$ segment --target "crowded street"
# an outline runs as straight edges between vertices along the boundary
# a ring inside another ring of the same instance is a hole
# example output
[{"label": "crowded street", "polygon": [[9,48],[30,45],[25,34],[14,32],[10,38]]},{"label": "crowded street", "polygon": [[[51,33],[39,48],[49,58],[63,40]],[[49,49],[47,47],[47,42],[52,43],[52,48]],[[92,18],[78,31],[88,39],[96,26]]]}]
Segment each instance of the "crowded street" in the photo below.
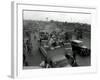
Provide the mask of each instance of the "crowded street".
[{"label": "crowded street", "polygon": [[[65,67],[86,66],[90,66],[91,61],[90,60],[90,42],[89,38],[88,38],[84,35],[80,35],[77,37],[76,32],[72,31],[67,31],[67,32],[64,30],[59,30],[56,28],[50,29],[52,30],[45,28],[47,29],[38,30],[34,31],[30,30],[31,31],[26,31],[24,32],[25,34],[23,46],[24,46],[23,61],[23,65],[25,69],[36,68],[48,68]],[[81,43],[81,46],[80,48],[77,52],[77,48],[74,51],[74,47],[76,47],[76,46],[77,45],[73,45],[73,41],[76,44],[76,43],[80,45]],[[53,27],[50,24],[49,22],[49,27]],[[82,37],[82,38],[80,37],[80,36],[83,36]],[[82,47],[83,47],[82,50],[81,48]],[[79,51],[79,50],[81,49],[81,51]],[[85,46],[82,45],[84,44]]]}]

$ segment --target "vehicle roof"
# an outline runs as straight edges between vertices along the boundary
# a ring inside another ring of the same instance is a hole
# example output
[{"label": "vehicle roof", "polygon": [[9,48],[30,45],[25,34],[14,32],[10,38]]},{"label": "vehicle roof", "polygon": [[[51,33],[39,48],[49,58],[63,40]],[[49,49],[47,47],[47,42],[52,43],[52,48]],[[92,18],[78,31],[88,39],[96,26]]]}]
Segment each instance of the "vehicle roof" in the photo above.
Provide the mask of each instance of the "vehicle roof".
[{"label": "vehicle roof", "polygon": [[65,51],[67,51],[63,48],[60,48],[56,49],[47,51],[47,57],[50,59],[55,62],[55,61],[59,61],[63,59],[65,59]]},{"label": "vehicle roof", "polygon": [[56,55],[51,57],[52,62],[57,62],[63,60],[65,60],[67,58],[63,55]]},{"label": "vehicle roof", "polygon": [[82,43],[84,41],[78,40],[72,40],[72,42],[78,43]]}]

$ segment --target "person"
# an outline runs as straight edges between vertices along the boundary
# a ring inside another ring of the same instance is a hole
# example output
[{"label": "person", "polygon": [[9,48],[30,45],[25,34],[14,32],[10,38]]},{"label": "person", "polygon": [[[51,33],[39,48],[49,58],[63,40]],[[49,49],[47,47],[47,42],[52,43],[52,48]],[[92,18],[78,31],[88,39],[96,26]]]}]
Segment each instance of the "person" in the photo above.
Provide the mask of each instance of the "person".
[{"label": "person", "polygon": [[76,59],[76,55],[77,51],[75,50],[73,53],[73,57],[75,61]]},{"label": "person", "polygon": [[64,46],[63,39],[59,39],[59,44],[62,46]]},{"label": "person", "polygon": [[57,45],[56,41],[54,40],[52,44],[53,47],[56,47]]},{"label": "person", "polygon": [[26,58],[25,54],[23,52],[23,64],[25,64]]},{"label": "person", "polygon": [[73,66],[77,66],[76,60],[75,60],[73,56],[66,54],[65,56],[69,61],[69,63]]},{"label": "person", "polygon": [[49,67],[52,68],[53,66],[53,64],[51,60],[50,63]]},{"label": "person", "polygon": [[64,36],[65,34],[65,40],[68,41],[69,41],[69,37],[68,32],[65,32]]},{"label": "person", "polygon": [[29,40],[28,40],[26,44],[27,44],[27,50],[28,54],[31,54],[32,46],[32,45]]},{"label": "person", "polygon": [[40,65],[42,68],[49,68],[49,64],[48,64],[47,60],[45,60],[41,62]]},{"label": "person", "polygon": [[36,40],[36,34],[34,34],[34,40]]},{"label": "person", "polygon": [[45,61],[42,61],[40,64],[40,66],[44,68],[45,66]]},{"label": "person", "polygon": [[51,47],[53,42],[54,44],[54,41],[52,37],[51,37],[49,41],[49,44]]},{"label": "person", "polygon": [[41,46],[42,42],[42,39],[40,38],[39,43]]},{"label": "person", "polygon": [[25,66],[29,66],[29,65],[27,61],[25,61]]},{"label": "person", "polygon": [[45,61],[45,68],[49,68],[49,65],[46,59]]}]

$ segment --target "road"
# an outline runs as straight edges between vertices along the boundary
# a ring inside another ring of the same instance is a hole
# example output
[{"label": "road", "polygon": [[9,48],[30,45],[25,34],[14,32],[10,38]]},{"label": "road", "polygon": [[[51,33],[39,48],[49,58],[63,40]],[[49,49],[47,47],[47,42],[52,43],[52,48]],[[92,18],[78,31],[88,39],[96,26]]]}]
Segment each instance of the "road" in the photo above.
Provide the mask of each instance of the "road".
[{"label": "road", "polygon": [[33,32],[31,35],[32,49],[32,50],[31,54],[28,55],[27,53],[26,57],[26,61],[27,61],[29,66],[39,66],[39,65],[43,59],[43,58],[38,49],[39,45],[37,39],[36,37],[35,39]]}]

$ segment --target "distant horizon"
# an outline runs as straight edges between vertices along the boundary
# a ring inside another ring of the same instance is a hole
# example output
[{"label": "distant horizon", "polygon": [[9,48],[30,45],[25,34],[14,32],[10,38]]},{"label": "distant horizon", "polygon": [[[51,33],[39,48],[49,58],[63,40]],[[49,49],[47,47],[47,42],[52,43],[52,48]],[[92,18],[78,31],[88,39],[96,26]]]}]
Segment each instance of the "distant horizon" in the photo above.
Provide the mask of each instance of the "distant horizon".
[{"label": "distant horizon", "polygon": [[[65,22],[70,23],[74,23],[85,24],[91,25],[91,24],[78,22],[74,22],[62,21],[57,21],[53,20],[53,21],[58,22],[63,22],[61,23]],[[35,20],[29,19],[25,19],[23,20],[32,21],[39,21],[50,22],[51,20],[50,21],[42,20]]]},{"label": "distant horizon", "polygon": [[79,14],[75,13],[65,13],[53,12],[49,12],[35,11],[24,11],[23,14],[23,19],[26,20],[30,20],[43,21],[52,21],[50,20],[61,22],[65,22],[74,23],[78,23],[91,24],[91,14],[83,14],[77,13]]}]

